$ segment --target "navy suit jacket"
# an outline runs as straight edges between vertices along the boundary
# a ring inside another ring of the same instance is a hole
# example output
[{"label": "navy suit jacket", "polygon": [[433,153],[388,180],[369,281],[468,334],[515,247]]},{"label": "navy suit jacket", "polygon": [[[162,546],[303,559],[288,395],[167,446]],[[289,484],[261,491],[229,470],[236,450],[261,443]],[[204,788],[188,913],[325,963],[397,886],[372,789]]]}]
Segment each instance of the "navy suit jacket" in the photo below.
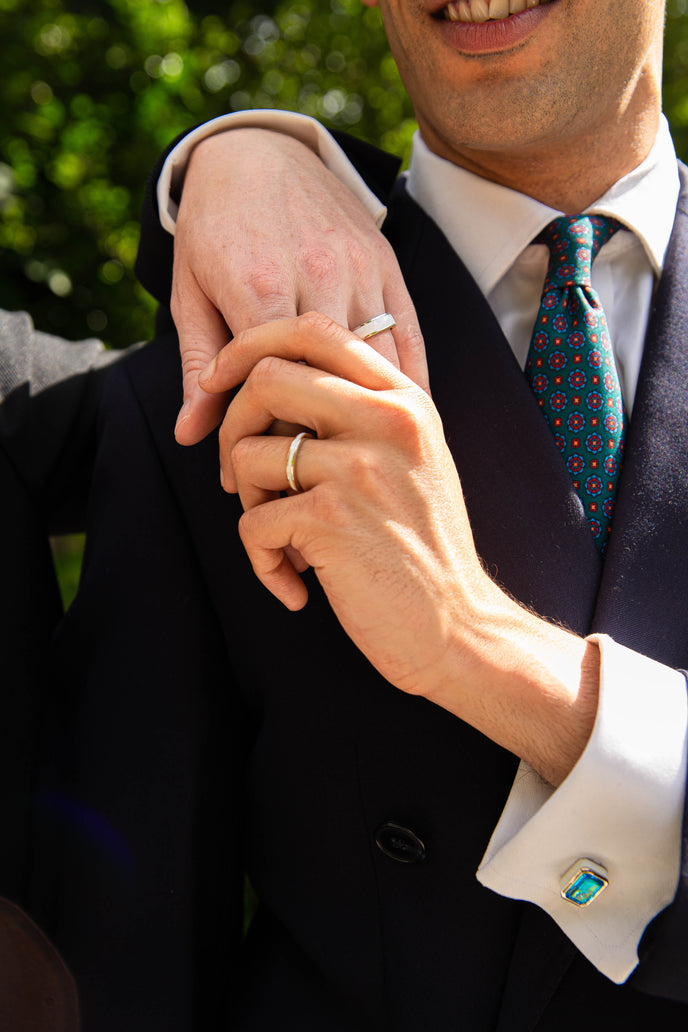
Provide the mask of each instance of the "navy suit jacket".
[{"label": "navy suit jacket", "polygon": [[41,744],[41,726],[51,687],[42,667],[47,642],[62,608],[47,535],[82,527],[96,416],[106,355],[95,341],[72,343],[35,331],[27,313],[0,312],[0,539],[2,543],[2,592],[0,598],[0,647],[2,658],[2,719],[0,731],[0,1028],[69,1032],[78,1026],[76,995],[70,976],[58,955],[20,907],[43,925],[49,902],[41,887],[53,859],[38,846],[35,817],[43,802],[36,799],[37,771],[44,759]]},{"label": "navy suit jacket", "polygon": [[[292,1029],[302,1032],[360,1032],[367,1029],[567,1032],[587,1027],[684,1029],[688,1018],[688,862],[674,902],[647,930],[640,967],[626,986],[616,987],[591,967],[543,912],[480,887],[474,875],[511,786],[518,760],[445,711],[395,690],[377,674],[342,631],[312,575],[307,608],[289,613],[257,583],[237,537],[240,503],[219,488],[216,439],[182,450],[171,435],[180,400],[179,372],[162,315],[160,341],[125,360],[111,375],[102,411],[85,569],[80,594],[58,632],[54,656],[68,703],[62,716],[65,741],[62,790],[75,815],[60,830],[63,861],[55,934],[80,984],[85,1032]],[[441,233],[398,186],[386,225],[418,311],[427,346],[433,393],[461,478],[478,551],[499,582],[526,605],[584,635],[594,629],[675,668],[688,664],[688,197],[684,182],[665,270],[654,304],[608,556],[603,568],[563,464],[521,371],[481,293]],[[247,871],[260,903],[247,936],[242,942],[243,871]],[[490,379],[489,414],[478,387]]]}]

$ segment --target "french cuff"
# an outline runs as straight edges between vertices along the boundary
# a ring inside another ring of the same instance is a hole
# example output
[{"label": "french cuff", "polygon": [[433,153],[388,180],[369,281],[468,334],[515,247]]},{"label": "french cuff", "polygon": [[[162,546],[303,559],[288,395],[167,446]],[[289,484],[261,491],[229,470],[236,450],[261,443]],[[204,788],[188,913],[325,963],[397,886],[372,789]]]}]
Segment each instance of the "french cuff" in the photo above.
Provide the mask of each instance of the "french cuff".
[{"label": "french cuff", "polygon": [[610,980],[622,984],[638,964],[637,946],[647,925],[674,897],[679,876],[681,852],[681,825],[685,791],[688,714],[685,677],[681,674],[615,643],[603,634],[588,638],[599,645],[601,658],[599,704],[592,735],[580,760],[556,791],[525,763],[520,764],[509,798],[476,875],[480,883],[502,895],[535,903],[549,914],[581,952]]},{"label": "french cuff", "polygon": [[289,135],[303,143],[319,156],[328,169],[355,195],[368,211],[378,227],[382,226],[388,210],[369,188],[329,132],[315,118],[297,113],[268,109],[237,112],[217,117],[188,133],[168,155],[157,183],[157,199],[161,224],[170,234],[175,235],[178,204],[174,198],[180,196],[185,172],[193,148],[204,139],[230,129],[248,127],[269,129]]}]

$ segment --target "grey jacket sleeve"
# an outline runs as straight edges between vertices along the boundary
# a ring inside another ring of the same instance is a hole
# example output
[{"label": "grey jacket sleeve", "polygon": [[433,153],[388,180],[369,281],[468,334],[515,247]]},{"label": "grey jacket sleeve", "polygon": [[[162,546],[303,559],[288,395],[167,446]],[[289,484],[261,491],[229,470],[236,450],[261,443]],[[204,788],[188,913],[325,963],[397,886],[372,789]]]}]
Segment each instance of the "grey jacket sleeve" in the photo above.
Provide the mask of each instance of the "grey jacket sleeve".
[{"label": "grey jacket sleeve", "polygon": [[0,311],[0,444],[32,499],[45,517],[46,531],[61,532],[80,528],[94,445],[96,415],[106,371],[122,352],[108,352],[96,339],[73,343],[35,330],[28,314]]}]

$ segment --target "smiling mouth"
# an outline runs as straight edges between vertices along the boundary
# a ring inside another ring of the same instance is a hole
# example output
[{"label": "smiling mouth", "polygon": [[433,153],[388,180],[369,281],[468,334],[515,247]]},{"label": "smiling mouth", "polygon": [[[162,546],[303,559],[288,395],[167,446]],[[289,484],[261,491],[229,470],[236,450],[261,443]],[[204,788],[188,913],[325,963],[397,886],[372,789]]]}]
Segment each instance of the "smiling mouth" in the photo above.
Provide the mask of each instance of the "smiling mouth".
[{"label": "smiling mouth", "polygon": [[466,23],[481,23],[493,20],[503,20],[514,14],[518,14],[550,2],[550,0],[452,0],[443,9],[440,15],[447,20],[455,22],[460,21]]}]

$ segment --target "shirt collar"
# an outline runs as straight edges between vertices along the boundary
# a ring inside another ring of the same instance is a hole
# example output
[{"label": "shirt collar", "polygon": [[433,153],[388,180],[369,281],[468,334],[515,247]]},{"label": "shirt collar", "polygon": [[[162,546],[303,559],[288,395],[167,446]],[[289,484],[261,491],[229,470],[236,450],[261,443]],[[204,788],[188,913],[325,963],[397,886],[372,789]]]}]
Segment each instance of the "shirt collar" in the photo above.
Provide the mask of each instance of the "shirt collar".
[{"label": "shirt collar", "polygon": [[[489,294],[522,252],[551,220],[562,214],[528,196],[487,180],[435,155],[416,132],[407,183],[410,195],[439,226],[462,259],[485,295]],[[677,161],[667,121],[662,115],[657,137],[649,155],[637,168],[623,178],[585,211],[589,214],[603,214],[615,217],[638,236],[656,275],[660,275],[673,224],[679,189]],[[447,203],[451,197],[460,199],[456,204]]]}]

